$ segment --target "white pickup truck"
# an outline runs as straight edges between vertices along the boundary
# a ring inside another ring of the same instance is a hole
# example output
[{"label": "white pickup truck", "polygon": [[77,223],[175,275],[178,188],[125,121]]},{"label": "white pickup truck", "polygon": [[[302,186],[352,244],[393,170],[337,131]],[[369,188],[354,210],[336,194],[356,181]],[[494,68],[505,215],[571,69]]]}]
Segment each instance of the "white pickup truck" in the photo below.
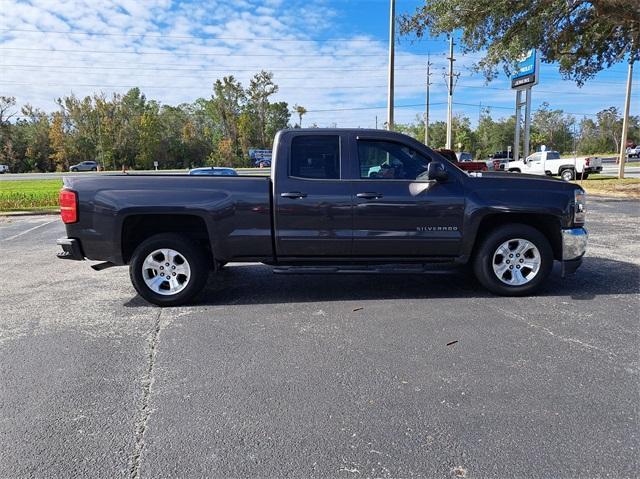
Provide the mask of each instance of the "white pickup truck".
[{"label": "white pickup truck", "polygon": [[561,158],[559,152],[550,150],[533,153],[523,160],[513,161],[509,161],[505,169],[510,172],[524,173],[551,176],[561,176],[565,181],[570,181],[576,178],[586,179],[591,174],[601,173],[602,169],[602,159],[593,157],[572,159],[574,158]]}]

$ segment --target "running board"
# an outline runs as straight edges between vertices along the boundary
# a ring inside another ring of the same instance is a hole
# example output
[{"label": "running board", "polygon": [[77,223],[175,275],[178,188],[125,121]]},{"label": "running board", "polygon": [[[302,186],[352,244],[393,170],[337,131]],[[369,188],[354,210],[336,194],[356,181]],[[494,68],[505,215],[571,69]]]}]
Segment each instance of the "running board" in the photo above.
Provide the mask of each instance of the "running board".
[{"label": "running board", "polygon": [[460,270],[460,265],[450,264],[386,264],[382,265],[361,265],[319,266],[281,266],[272,268],[275,274],[448,274]]},{"label": "running board", "polygon": [[95,270],[96,271],[100,271],[116,266],[116,265],[110,262],[103,262],[97,264],[91,265],[91,268]]}]

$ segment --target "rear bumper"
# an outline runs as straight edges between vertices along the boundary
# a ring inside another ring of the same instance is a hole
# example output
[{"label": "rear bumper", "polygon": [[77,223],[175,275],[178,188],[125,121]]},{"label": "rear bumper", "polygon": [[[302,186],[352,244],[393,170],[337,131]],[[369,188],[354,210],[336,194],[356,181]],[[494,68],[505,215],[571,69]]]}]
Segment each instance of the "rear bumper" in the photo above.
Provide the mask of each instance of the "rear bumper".
[{"label": "rear bumper", "polygon": [[602,166],[597,166],[599,167],[585,167],[584,170],[585,173],[601,173],[602,169]]},{"label": "rear bumper", "polygon": [[71,238],[61,238],[57,240],[57,245],[61,246],[63,251],[56,254],[59,259],[76,260],[84,260],[85,258],[81,245],[79,240]]}]

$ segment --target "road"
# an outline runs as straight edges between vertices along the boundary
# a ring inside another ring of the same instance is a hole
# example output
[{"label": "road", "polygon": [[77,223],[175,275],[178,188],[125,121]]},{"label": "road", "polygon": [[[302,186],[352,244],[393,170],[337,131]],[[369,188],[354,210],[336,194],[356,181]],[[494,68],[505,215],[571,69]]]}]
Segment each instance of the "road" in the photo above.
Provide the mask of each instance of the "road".
[{"label": "road", "polygon": [[[640,178],[640,167],[625,167],[625,178]],[[609,166],[611,165],[604,164],[602,174],[607,175],[618,176],[618,169],[617,165]]]},{"label": "road", "polygon": [[2,305],[0,312],[0,477],[142,477],[434,477],[505,478],[639,477],[640,473],[639,360],[640,255],[640,202],[590,199],[591,244],[584,266],[575,276],[562,280],[556,270],[542,295],[530,298],[501,298],[490,295],[462,273],[445,276],[278,276],[264,265],[231,265],[211,281],[196,306],[167,309],[151,307],[134,294],[125,267],[95,272],[85,263],[55,260],[55,239],[63,235],[63,227],[55,217],[0,218],[0,265]]},{"label": "road", "polygon": [[[10,173],[0,174],[0,181],[23,180],[33,180],[56,179],[60,179],[65,176],[84,176],[119,173],[121,172],[106,172],[102,173],[88,172],[80,172],[76,173],[64,172],[56,172],[52,173],[22,173],[16,174]],[[134,174],[186,174],[189,170],[161,170],[157,171],[138,171],[132,173]],[[269,169],[247,168],[238,168],[237,171],[241,174],[258,174],[269,175]]]}]

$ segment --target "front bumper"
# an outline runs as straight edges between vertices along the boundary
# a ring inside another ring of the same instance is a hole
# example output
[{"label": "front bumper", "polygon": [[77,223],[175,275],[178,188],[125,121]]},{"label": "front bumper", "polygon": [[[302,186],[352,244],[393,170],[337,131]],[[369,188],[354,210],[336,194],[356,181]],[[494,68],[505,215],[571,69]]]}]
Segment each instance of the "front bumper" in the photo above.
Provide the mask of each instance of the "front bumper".
[{"label": "front bumper", "polygon": [[562,229],[562,251],[561,274],[563,278],[568,274],[572,274],[581,266],[586,249],[588,240],[588,233],[585,228]]},{"label": "front bumper", "polygon": [[565,261],[575,260],[581,258],[585,254],[588,240],[588,231],[584,228],[578,228],[562,229],[562,260]]},{"label": "front bumper", "polygon": [[85,258],[81,245],[79,240],[71,238],[61,238],[57,240],[57,244],[62,247],[63,251],[56,254],[59,259],[76,260],[84,260]]}]

